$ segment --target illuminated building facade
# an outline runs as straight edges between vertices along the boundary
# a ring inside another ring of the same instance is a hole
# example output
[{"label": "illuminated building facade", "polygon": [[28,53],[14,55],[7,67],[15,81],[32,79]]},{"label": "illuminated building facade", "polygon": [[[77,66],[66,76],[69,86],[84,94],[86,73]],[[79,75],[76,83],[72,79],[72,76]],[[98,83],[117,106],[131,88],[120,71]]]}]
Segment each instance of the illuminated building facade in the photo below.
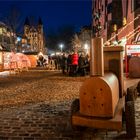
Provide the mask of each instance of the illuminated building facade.
[{"label": "illuminated building facade", "polygon": [[93,30],[93,36],[102,36],[105,44],[112,43],[117,43],[117,45],[122,43],[124,41],[128,44],[134,43],[132,44],[140,44],[140,0],[92,0],[92,16],[93,22],[92,26]]},{"label": "illuminated building facade", "polygon": [[15,48],[15,42],[16,36],[9,27],[2,22],[0,22],[0,50],[2,50],[2,49],[11,51],[12,49],[14,52]]},{"label": "illuminated building facade", "polygon": [[[44,39],[43,26],[41,18],[39,18],[38,23],[38,25],[34,26],[36,25],[31,25],[28,19],[29,18],[26,18],[24,26],[24,33],[23,37],[24,41],[28,40],[26,41],[28,42],[24,42],[22,43],[22,47],[25,48],[25,52],[27,49],[28,51],[37,52],[44,52]],[[26,49],[25,47],[26,45]]]}]

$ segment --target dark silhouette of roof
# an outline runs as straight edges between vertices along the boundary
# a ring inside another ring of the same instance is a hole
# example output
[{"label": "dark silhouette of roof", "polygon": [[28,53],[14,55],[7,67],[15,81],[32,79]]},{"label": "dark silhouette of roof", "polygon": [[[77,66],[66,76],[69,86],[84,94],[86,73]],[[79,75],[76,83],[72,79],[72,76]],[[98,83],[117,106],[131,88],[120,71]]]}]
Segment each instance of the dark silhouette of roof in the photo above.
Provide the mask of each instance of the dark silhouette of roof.
[{"label": "dark silhouette of roof", "polygon": [[43,25],[41,18],[39,16],[38,25]]},{"label": "dark silhouette of roof", "polygon": [[32,51],[26,51],[28,52],[24,52],[24,54],[29,55],[38,55],[38,52]]},{"label": "dark silhouette of roof", "polygon": [[7,28],[7,31],[12,31],[11,27],[10,27],[4,23],[0,21],[0,27],[4,27]]},{"label": "dark silhouette of roof", "polygon": [[82,27],[82,29],[91,30],[91,25],[86,25]]},{"label": "dark silhouette of roof", "polygon": [[26,17],[24,25],[30,25],[28,17]]},{"label": "dark silhouette of roof", "polygon": [[43,25],[43,23],[40,17],[39,17],[37,25],[35,21],[31,21],[31,19],[27,17],[26,17],[24,25],[32,26],[37,27],[39,25]]},{"label": "dark silhouette of roof", "polygon": [[6,27],[6,24],[2,22],[0,22],[0,26],[5,27]]}]

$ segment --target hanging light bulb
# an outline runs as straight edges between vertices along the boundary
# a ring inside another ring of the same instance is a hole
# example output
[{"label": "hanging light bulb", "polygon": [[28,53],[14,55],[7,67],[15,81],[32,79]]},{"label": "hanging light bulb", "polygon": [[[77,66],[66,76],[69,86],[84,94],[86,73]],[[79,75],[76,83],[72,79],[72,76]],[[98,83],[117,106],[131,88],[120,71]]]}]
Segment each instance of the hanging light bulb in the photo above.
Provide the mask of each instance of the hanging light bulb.
[{"label": "hanging light bulb", "polygon": [[127,23],[126,17],[124,17],[123,20],[123,25],[124,27]]},{"label": "hanging light bulb", "polygon": [[113,26],[113,31],[117,31],[117,25],[115,23]]}]

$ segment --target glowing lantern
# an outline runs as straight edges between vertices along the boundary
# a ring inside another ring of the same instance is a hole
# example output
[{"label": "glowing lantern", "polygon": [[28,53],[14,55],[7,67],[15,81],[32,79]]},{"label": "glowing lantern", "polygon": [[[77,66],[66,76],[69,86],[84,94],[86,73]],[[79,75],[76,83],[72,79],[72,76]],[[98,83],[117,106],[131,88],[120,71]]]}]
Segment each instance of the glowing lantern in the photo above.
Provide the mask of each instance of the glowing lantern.
[{"label": "glowing lantern", "polygon": [[123,20],[123,25],[124,27],[127,23],[126,17],[124,17]]},{"label": "glowing lantern", "polygon": [[117,25],[115,23],[113,26],[113,31],[117,31]]},{"label": "glowing lantern", "polygon": [[25,44],[25,40],[26,39],[22,38],[22,44]]}]

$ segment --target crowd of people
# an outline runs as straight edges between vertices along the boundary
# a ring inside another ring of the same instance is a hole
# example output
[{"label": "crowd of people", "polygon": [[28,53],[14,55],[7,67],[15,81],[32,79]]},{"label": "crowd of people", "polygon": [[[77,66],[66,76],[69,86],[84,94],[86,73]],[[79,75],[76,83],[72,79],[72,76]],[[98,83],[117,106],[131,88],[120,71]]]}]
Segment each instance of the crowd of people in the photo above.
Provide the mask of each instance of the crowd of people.
[{"label": "crowd of people", "polygon": [[72,52],[74,53],[68,53],[70,54],[63,53],[62,55],[58,56],[49,56],[45,57],[41,55],[41,56],[38,57],[37,62],[37,66],[49,67],[47,68],[57,70],[62,70],[63,75],[64,74],[68,74],[70,76],[83,76],[89,73],[89,56],[84,54],[84,53],[77,54],[79,53],[76,52]]},{"label": "crowd of people", "polygon": [[82,76],[86,75],[89,71],[89,56],[87,55],[82,54],[84,53],[79,54],[76,52],[74,52],[74,53],[66,55],[65,52],[63,55],[61,59],[61,63],[62,73],[64,74],[68,73],[70,77],[71,76],[75,76],[79,75]]}]

